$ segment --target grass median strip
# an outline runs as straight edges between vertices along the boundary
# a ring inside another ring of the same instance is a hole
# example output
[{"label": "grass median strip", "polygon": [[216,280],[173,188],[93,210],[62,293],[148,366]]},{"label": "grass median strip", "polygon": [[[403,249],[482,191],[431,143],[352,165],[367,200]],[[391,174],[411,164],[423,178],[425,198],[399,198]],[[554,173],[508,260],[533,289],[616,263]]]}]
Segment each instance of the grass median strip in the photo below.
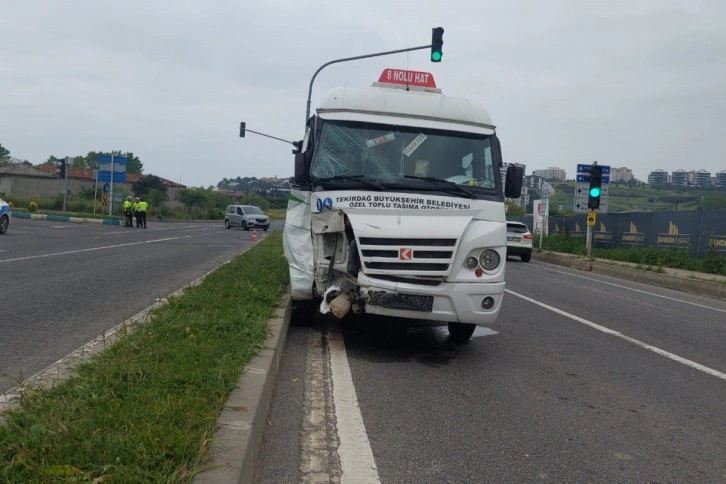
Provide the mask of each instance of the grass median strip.
[{"label": "grass median strip", "polygon": [[220,411],[238,379],[242,367],[262,346],[268,334],[267,322],[279,304],[289,282],[288,267],[283,254],[280,232],[273,234],[206,277],[202,283],[169,300],[168,304],[154,311],[150,320],[122,338],[113,346],[79,367],[76,376],[50,390],[38,391],[26,390],[20,407],[6,416],[5,424],[0,427],[0,482],[176,482],[189,480],[199,471]]}]

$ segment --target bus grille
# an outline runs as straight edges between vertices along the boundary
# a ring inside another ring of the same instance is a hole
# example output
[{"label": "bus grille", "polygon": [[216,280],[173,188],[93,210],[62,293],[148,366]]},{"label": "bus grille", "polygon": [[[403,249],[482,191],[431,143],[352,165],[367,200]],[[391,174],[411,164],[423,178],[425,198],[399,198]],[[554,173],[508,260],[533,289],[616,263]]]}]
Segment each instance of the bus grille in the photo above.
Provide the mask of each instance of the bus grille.
[{"label": "bus grille", "polygon": [[392,274],[426,276],[442,276],[449,273],[454,256],[457,239],[448,238],[444,239],[428,238],[396,238],[360,237],[358,245],[362,262],[367,274]]}]

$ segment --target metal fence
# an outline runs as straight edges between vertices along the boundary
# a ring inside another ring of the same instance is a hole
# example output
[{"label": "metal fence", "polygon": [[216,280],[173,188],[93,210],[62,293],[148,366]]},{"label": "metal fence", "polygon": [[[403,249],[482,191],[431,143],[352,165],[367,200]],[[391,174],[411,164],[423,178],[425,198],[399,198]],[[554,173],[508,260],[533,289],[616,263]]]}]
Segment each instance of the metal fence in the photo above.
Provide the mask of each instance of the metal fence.
[{"label": "metal fence", "polygon": [[[693,257],[704,257],[712,247],[719,255],[726,256],[726,209],[702,209],[689,211],[624,212],[626,213],[598,214],[593,233],[593,245],[597,247],[654,247],[660,249],[678,248],[687,249]],[[548,216],[548,236],[564,235],[585,238],[587,230],[586,213],[566,216]],[[532,216],[510,217],[510,219],[524,221],[531,229],[533,225]]]}]

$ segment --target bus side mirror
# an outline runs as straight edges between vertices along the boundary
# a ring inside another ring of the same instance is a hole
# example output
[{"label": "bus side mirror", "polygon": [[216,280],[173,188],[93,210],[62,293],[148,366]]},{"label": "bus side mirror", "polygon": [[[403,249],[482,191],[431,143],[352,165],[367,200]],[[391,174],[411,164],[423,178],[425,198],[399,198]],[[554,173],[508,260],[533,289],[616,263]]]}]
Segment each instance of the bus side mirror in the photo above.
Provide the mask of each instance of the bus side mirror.
[{"label": "bus side mirror", "polygon": [[509,164],[507,168],[505,184],[505,191],[504,196],[511,199],[520,197],[521,195],[524,175],[524,167]]},{"label": "bus side mirror", "polygon": [[306,157],[304,153],[295,153],[294,172],[294,180],[295,184],[300,185],[307,184],[309,180],[307,172],[307,166]]}]

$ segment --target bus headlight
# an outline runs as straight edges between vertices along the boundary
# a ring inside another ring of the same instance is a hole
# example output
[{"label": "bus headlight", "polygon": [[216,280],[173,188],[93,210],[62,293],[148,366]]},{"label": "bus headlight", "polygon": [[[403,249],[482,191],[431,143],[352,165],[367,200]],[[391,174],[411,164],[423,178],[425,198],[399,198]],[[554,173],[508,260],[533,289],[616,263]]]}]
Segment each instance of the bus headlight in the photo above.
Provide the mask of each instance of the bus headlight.
[{"label": "bus headlight", "polygon": [[478,260],[476,257],[470,256],[465,259],[464,265],[466,269],[471,270],[475,270],[478,265]]},{"label": "bus headlight", "polygon": [[495,269],[499,265],[500,261],[499,255],[495,250],[487,249],[480,254],[479,258],[479,262],[483,269],[490,271]]}]

